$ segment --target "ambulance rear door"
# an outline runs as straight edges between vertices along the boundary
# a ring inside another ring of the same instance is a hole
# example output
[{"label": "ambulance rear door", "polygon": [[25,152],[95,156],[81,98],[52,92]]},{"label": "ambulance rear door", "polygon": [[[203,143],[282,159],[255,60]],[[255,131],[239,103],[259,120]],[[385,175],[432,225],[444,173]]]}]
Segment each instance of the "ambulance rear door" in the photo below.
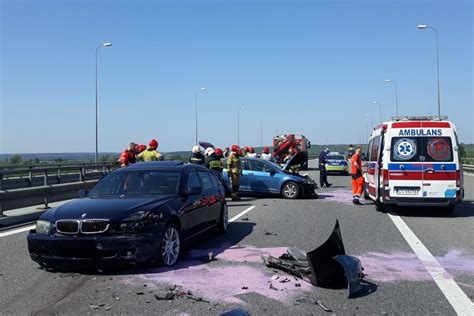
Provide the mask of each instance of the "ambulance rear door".
[{"label": "ambulance rear door", "polygon": [[453,150],[453,145],[455,142],[455,136],[449,122],[422,122],[423,130],[428,131],[436,135],[422,136],[423,154],[423,197],[428,198],[436,198],[455,199],[457,191],[456,182],[456,173],[458,169],[456,162],[455,152]]},{"label": "ambulance rear door", "polygon": [[422,138],[417,136],[416,132],[411,132],[421,128],[421,122],[394,122],[390,131],[390,159],[388,165],[388,186],[390,197],[398,199],[411,198],[423,198],[423,190],[424,162],[425,158],[423,154],[423,145]]},{"label": "ambulance rear door", "polygon": [[368,190],[369,196],[373,199],[379,199],[381,192],[380,188],[382,184],[381,181],[382,169],[381,154],[383,150],[383,133],[384,131],[382,123],[380,125],[374,128],[371,139],[369,143],[368,154],[367,156],[368,164],[367,176],[368,180]]}]

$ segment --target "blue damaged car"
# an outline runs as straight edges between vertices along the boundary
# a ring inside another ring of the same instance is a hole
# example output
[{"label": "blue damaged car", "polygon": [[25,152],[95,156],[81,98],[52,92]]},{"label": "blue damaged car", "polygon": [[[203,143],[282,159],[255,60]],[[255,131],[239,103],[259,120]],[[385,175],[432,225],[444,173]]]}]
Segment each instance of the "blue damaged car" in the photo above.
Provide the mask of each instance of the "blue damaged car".
[{"label": "blue damaged car", "polygon": [[[244,157],[240,159],[242,170],[239,192],[244,195],[276,194],[288,199],[294,199],[300,197],[317,197],[315,190],[317,186],[314,180],[309,177],[289,172],[291,166],[297,166],[301,164],[304,157],[303,153],[298,153],[290,159],[287,164],[282,167],[272,162],[257,158]],[[226,168],[223,172],[224,181],[230,188],[229,178]]]}]

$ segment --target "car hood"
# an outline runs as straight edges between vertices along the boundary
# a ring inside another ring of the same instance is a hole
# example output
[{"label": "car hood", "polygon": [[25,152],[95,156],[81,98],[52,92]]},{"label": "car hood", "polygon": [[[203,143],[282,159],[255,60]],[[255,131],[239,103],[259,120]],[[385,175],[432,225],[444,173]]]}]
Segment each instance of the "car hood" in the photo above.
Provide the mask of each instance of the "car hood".
[{"label": "car hood", "polygon": [[306,152],[299,152],[290,158],[290,159],[282,168],[283,171],[288,171],[288,169],[292,166],[296,165],[300,165],[305,162],[306,156],[307,158]]},{"label": "car hood", "polygon": [[62,219],[79,219],[83,218],[90,219],[96,218],[104,219],[108,219],[112,221],[120,220],[134,212],[136,210],[148,210],[171,201],[175,197],[169,196],[165,197],[155,198],[85,198],[73,200],[51,210],[42,216],[51,221],[54,221]]}]

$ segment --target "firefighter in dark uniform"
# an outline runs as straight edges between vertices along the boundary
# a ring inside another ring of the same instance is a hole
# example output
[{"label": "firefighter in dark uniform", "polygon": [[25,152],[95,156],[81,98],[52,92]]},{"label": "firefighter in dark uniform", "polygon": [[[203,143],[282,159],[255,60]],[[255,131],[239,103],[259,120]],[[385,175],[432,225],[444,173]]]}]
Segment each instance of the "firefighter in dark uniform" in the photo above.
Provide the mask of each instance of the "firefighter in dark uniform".
[{"label": "firefighter in dark uniform", "polygon": [[201,152],[200,146],[196,145],[197,146],[193,146],[192,150],[192,154],[189,160],[190,163],[194,164],[205,165],[205,158],[203,154]]},{"label": "firefighter in dark uniform", "polygon": [[321,153],[319,155],[319,161],[320,181],[320,186],[323,187],[329,187],[333,185],[327,181],[327,173],[326,169],[327,157],[327,153],[329,153],[329,149],[327,147],[325,150],[321,151]]}]

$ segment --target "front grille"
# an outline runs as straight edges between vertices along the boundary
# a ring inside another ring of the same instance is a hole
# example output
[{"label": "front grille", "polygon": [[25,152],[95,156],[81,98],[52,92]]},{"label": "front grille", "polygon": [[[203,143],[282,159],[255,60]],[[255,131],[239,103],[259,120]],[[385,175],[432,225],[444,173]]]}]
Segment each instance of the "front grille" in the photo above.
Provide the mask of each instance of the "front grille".
[{"label": "front grille", "polygon": [[104,233],[108,228],[109,226],[109,221],[104,219],[83,219],[81,223],[81,232],[84,234]]},{"label": "front grille", "polygon": [[79,221],[77,220],[59,220],[57,221],[56,222],[56,229],[59,233],[66,234],[77,234],[79,231]]}]

